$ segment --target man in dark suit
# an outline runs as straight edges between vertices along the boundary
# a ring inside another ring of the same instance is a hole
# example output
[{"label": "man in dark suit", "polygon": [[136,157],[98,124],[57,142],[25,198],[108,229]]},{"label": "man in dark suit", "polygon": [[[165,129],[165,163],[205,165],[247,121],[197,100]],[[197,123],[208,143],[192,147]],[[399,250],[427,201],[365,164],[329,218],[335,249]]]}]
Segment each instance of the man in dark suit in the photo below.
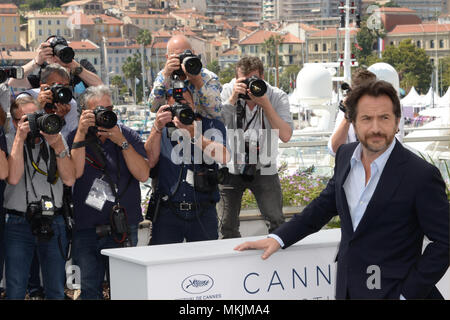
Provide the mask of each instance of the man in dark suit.
[{"label": "man in dark suit", "polygon": [[[373,81],[362,85],[351,93],[347,100],[347,114],[355,129],[359,142],[342,145],[337,151],[334,174],[324,191],[303,210],[302,214],[297,215],[274,231],[268,238],[239,245],[235,250],[264,249],[262,258],[266,259],[280,247],[286,248],[307,236],[318,231],[334,216],[339,214],[341,221],[341,239],[337,261],[336,299],[443,299],[435,285],[445,273],[449,265],[449,204],[446,194],[446,186],[438,169],[405,148],[395,138],[400,118],[400,103],[394,88],[385,81]],[[370,281],[374,271],[378,269],[380,281],[375,285]],[[424,235],[431,241],[422,253]]]}]

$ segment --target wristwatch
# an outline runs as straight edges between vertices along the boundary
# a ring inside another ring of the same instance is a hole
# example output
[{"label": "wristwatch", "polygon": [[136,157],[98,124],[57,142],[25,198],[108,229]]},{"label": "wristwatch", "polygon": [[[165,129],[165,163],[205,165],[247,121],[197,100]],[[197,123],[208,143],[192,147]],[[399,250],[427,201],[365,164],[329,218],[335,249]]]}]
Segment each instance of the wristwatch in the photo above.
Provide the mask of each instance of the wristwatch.
[{"label": "wristwatch", "polygon": [[66,149],[64,149],[61,153],[54,155],[58,158],[63,158],[69,155],[69,151]]},{"label": "wristwatch", "polygon": [[81,66],[76,66],[78,67],[74,68],[73,74],[74,76],[78,76],[82,73],[83,69],[84,68],[80,65]]},{"label": "wristwatch", "polygon": [[127,141],[123,141],[125,142],[122,142],[121,146],[122,150],[127,150],[129,147],[129,143]]}]

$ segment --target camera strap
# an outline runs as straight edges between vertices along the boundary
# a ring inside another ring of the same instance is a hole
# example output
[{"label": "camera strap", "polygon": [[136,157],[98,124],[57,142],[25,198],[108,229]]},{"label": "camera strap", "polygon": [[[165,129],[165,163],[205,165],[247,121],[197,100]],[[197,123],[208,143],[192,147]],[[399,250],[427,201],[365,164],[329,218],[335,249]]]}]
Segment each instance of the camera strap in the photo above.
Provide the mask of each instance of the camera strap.
[{"label": "camera strap", "polygon": [[[44,140],[42,140],[38,157],[36,162],[34,161],[32,151],[32,142],[27,139],[26,144],[26,150],[28,153],[29,158],[30,156],[30,161],[35,171],[34,170],[33,176],[29,177],[33,178],[35,173],[37,172],[47,177],[47,181],[52,184],[56,183],[59,177],[57,170],[56,161],[56,156],[53,148],[49,147],[50,151],[50,155]],[[47,172],[39,168],[38,163],[40,162],[41,156],[46,164],[47,168]],[[24,149],[24,155],[26,158],[26,153]],[[47,163],[50,159],[50,164]]]}]

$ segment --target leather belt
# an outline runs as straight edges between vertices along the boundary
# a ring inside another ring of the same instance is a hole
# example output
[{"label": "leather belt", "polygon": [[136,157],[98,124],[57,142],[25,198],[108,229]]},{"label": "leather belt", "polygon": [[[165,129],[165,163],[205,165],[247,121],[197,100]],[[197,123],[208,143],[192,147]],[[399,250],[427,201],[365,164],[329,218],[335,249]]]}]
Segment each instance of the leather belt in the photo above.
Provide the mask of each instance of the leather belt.
[{"label": "leather belt", "polygon": [[[27,213],[23,212],[9,209],[6,209],[6,213],[8,214],[17,215],[15,216],[25,217],[25,214]],[[56,209],[53,216],[56,216],[62,214],[62,208],[56,208]]]},{"label": "leather belt", "polygon": [[162,205],[178,210],[183,211],[192,211],[196,209],[199,209],[212,206],[216,204],[213,201],[201,202],[196,203],[186,202],[185,201],[181,202],[174,202],[166,201],[168,202],[161,201]]}]

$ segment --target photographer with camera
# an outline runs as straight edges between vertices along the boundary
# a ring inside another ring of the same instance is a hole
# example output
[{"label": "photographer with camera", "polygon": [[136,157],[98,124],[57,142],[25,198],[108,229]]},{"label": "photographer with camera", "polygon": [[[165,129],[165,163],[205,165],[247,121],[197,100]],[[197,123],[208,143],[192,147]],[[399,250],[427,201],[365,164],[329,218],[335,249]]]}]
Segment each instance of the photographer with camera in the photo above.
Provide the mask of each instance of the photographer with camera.
[{"label": "photographer with camera", "polygon": [[148,101],[152,112],[156,112],[160,106],[167,104],[166,93],[170,86],[174,75],[178,76],[181,80],[185,81],[186,86],[192,94],[195,105],[195,112],[199,113],[204,117],[221,120],[221,103],[220,94],[222,87],[216,74],[203,67],[201,61],[200,56],[195,55],[189,40],[183,35],[174,35],[167,43],[166,63],[164,69],[159,72],[154,82],[152,90]]},{"label": "photographer with camera", "polygon": [[155,121],[149,137],[145,143],[145,147],[152,171],[157,169],[159,177],[156,188],[150,201],[147,216],[152,222],[152,234],[150,245],[209,240],[218,239],[216,203],[219,201],[218,184],[221,180],[222,174],[219,170],[217,163],[225,164],[229,157],[229,152],[225,146],[226,140],[225,128],[222,122],[216,119],[210,119],[194,113],[194,100],[191,92],[184,86],[184,82],[173,80],[166,97],[169,104],[161,106],[157,112]]},{"label": "photographer with camera", "polygon": [[7,135],[9,173],[6,186],[4,206],[6,210],[5,239],[6,293],[7,299],[24,299],[27,287],[31,264],[36,248],[41,266],[45,294],[48,299],[64,299],[65,269],[67,241],[64,218],[63,205],[63,184],[72,186],[75,180],[75,170],[64,138],[60,133],[62,126],[61,119],[56,115],[43,113],[39,108],[37,101],[27,95],[15,100],[11,106],[11,115],[16,132]]},{"label": "photographer with camera", "polygon": [[78,127],[78,111],[77,102],[74,100],[72,90],[70,86],[70,76],[66,69],[57,64],[51,64],[42,69],[40,77],[40,87],[38,88],[26,90],[18,95],[18,97],[25,95],[31,96],[39,102],[40,109],[44,109],[46,113],[51,114],[53,113],[61,117],[64,121],[64,125],[61,134],[67,139],[68,134]]},{"label": "photographer with camera", "polygon": [[100,254],[101,249],[136,246],[138,225],[142,221],[141,194],[139,182],[144,182],[148,180],[150,170],[146,156],[143,143],[137,132],[123,125],[117,123],[117,117],[113,110],[110,90],[106,85],[88,88],[80,99],[83,109],[77,130],[73,131],[69,136],[68,141],[75,166],[77,179],[73,189],[74,216],[75,224],[73,239],[73,262],[81,268],[81,299],[103,299],[102,284],[106,273],[109,279],[108,268],[108,258]]},{"label": "photographer with camera", "polygon": [[[261,213],[269,222],[269,232],[275,229],[285,221],[282,210],[282,192],[276,165],[276,157],[278,138],[285,142],[290,140],[293,130],[293,123],[290,112],[287,94],[281,90],[268,84],[263,80],[264,74],[263,64],[258,57],[243,57],[236,65],[236,78],[225,84],[221,95],[224,102],[222,113],[227,132],[231,129],[238,133],[243,131],[243,137],[237,137],[239,141],[232,145],[245,144],[245,159],[237,160],[241,153],[236,149],[232,151],[232,162],[228,164],[230,175],[229,182],[219,185],[221,198],[219,205],[219,213],[222,217],[221,231],[223,238],[240,237],[239,228],[239,218],[242,196],[247,187],[254,194]],[[261,163],[261,155],[271,154],[270,163]],[[228,141],[235,138],[228,133]]]},{"label": "photographer with camera", "polygon": [[[103,84],[99,76],[94,73],[92,65],[87,61],[80,61],[80,63],[74,60],[75,54],[74,50],[68,46],[67,42],[63,37],[52,35],[38,47],[36,56],[29,62],[23,66],[24,74],[23,79],[19,79],[11,78],[8,83],[10,87],[31,88],[39,88],[39,74],[47,65],[56,63],[65,68],[70,75],[70,84],[73,90],[76,95],[80,94],[84,91],[86,87],[93,86],[97,86]],[[31,74],[39,68],[39,72],[37,75]]]}]

